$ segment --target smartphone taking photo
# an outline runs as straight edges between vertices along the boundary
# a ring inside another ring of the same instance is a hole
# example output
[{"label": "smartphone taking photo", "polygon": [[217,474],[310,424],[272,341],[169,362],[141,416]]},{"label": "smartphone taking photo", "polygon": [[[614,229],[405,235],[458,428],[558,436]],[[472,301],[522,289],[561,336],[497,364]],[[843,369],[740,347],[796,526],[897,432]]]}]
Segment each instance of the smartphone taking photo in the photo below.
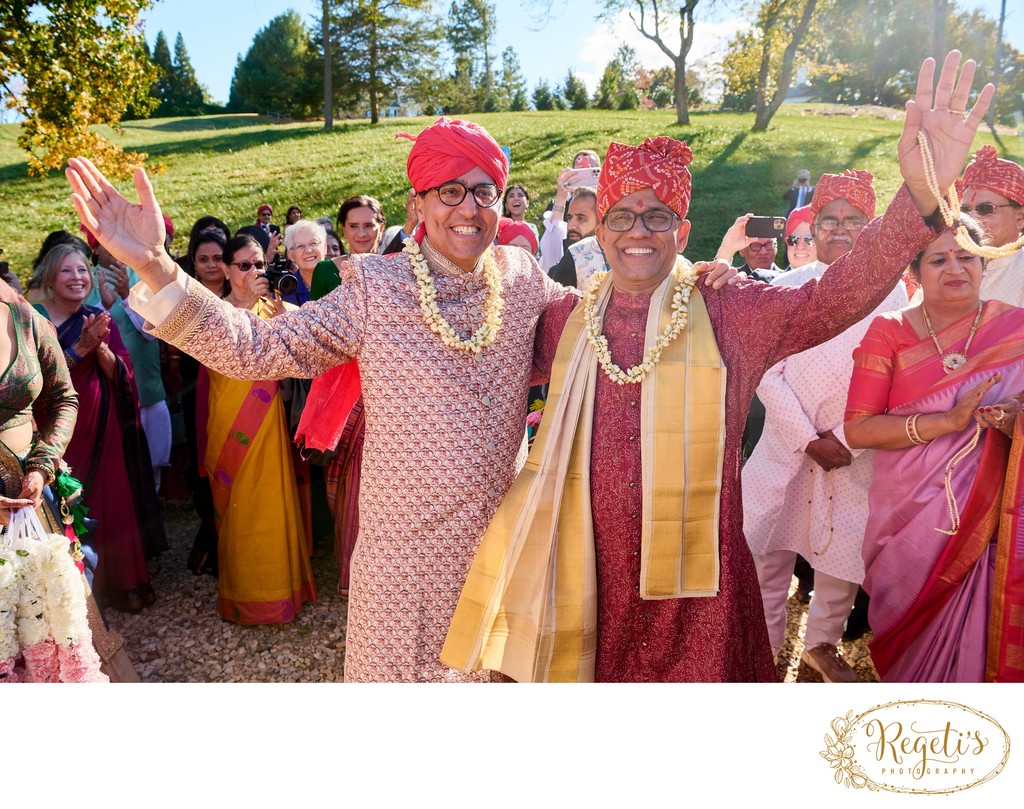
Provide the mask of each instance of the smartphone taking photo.
[{"label": "smartphone taking photo", "polygon": [[786,218],[782,217],[762,216],[752,216],[747,221],[745,227],[745,234],[748,237],[765,238],[781,238],[785,231]]}]

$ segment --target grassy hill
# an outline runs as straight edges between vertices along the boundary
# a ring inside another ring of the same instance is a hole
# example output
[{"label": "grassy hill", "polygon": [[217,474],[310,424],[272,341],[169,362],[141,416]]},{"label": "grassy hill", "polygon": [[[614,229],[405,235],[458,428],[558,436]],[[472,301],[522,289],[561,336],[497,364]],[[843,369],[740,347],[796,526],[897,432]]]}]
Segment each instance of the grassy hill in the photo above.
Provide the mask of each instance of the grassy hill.
[{"label": "grassy hill", "polygon": [[[784,210],[781,195],[799,168],[807,167],[815,175],[856,167],[873,171],[882,209],[900,182],[894,153],[901,122],[892,116],[833,114],[836,109],[815,105],[785,105],[767,133],[750,134],[752,116],[711,112],[693,114],[691,126],[676,125],[673,112],[544,112],[470,115],[512,151],[512,181],[525,183],[534,199],[528,217],[537,224],[553,192],[555,177],[579,148],[593,148],[602,154],[611,140],[636,143],[649,136],[666,135],[687,141],[694,152],[694,197],[689,218],[694,223],[687,255],[694,259],[710,256],[733,219],[742,213],[775,214]],[[430,119],[387,121],[373,127],[363,121],[339,123],[329,134],[317,122],[278,124],[249,114],[127,122],[124,135],[111,135],[121,146],[148,151],[151,164],[165,164],[167,169],[153,180],[158,198],[178,229],[172,250],[185,250],[190,225],[202,214],[215,214],[234,228],[254,222],[257,205],[270,202],[279,221],[289,204],[300,204],[306,216],[335,216],[340,201],[357,192],[380,198],[390,224],[404,220],[405,162],[411,144],[393,137],[399,131],[418,132]],[[78,227],[63,174],[40,180],[28,177],[23,157],[16,145],[17,125],[0,125],[0,243],[13,269],[25,278],[47,232]],[[1004,138],[1007,158],[1023,161],[1024,148],[1018,138]],[[987,131],[979,135],[975,147],[994,141]],[[121,188],[133,199],[130,182]]]}]

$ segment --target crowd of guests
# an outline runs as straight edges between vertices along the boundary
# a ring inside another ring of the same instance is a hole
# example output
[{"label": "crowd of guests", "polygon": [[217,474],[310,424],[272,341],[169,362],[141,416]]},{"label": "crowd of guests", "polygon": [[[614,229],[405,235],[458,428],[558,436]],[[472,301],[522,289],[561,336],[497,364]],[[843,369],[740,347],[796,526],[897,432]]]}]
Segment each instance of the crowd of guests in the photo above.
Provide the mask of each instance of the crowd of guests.
[{"label": "crowd of guests", "polygon": [[[605,160],[586,148],[559,175],[540,230],[526,219],[532,199],[485,130],[443,118],[414,140],[405,221],[389,230],[379,200],[360,194],[343,201],[334,219],[310,219],[294,204],[279,227],[270,204],[236,232],[211,214],[194,222],[185,254],[171,261],[172,222],[164,215],[94,191],[106,182],[89,164],[74,160],[70,171],[84,237],[62,231],[46,237],[24,296],[53,327],[68,372],[49,371],[53,417],[39,439],[48,461],[21,463],[47,480],[57,449],[81,480],[93,528],[82,539],[94,551],[93,590],[101,607],[136,612],[155,602],[145,561],[166,548],[157,495],[172,451],[171,411],[182,413],[188,479],[200,524],[187,564],[193,572],[218,576],[220,617],[246,625],[290,622],[316,596],[310,559],[316,547],[330,542],[340,564],[339,590],[352,593],[346,679],[494,679],[771,680],[785,640],[786,605],[798,559],[814,571],[802,660],[832,683],[858,679],[838,648],[857,597],[868,596],[873,660],[883,680],[914,681],[1021,679],[1017,647],[1024,557],[1019,551],[1021,405],[1024,393],[1024,169],[982,147],[958,180],[945,224],[917,152],[899,155],[905,185],[880,218],[869,172],[798,173],[776,226],[783,240],[749,233],[753,214],[741,214],[723,236],[715,261],[691,266],[685,258],[692,153],[683,143],[656,137],[635,148],[612,143]],[[961,81],[936,91],[934,108],[905,127],[935,137],[977,129]],[[531,460],[519,477],[528,384],[545,410]],[[966,155],[951,147],[933,157],[935,179],[953,181]],[[59,393],[77,392],[78,420],[66,440],[48,440],[66,414]],[[648,310],[669,324],[661,349],[645,352]],[[130,266],[144,252],[146,232],[164,240],[164,254],[148,267]],[[139,217],[131,234],[111,226],[109,212]],[[693,285],[685,340],[673,325]],[[35,499],[35,479],[8,497],[5,504]],[[688,412],[684,433],[664,426],[680,406]],[[686,456],[686,491],[681,495],[671,469]],[[487,351],[503,327],[513,334],[499,352]],[[20,336],[7,350],[17,356],[29,340]],[[26,411],[10,391],[8,413]],[[10,416],[0,438],[21,428]]]}]

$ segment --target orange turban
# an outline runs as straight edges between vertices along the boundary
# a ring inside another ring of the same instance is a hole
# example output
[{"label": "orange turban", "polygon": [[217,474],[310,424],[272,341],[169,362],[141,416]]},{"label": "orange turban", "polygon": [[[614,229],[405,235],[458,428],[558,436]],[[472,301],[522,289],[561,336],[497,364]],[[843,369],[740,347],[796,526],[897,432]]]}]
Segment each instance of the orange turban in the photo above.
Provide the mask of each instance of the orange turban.
[{"label": "orange turban", "polygon": [[507,160],[497,143],[483,127],[467,121],[440,117],[435,123],[421,131],[418,137],[399,132],[395,137],[415,142],[407,160],[407,174],[413,188],[418,193],[455,179],[477,167],[483,170],[499,188],[502,192],[507,184],[509,167]]},{"label": "orange turban", "polygon": [[976,152],[973,160],[966,168],[962,179],[958,184],[958,189],[964,190],[968,188],[983,189],[996,193],[1024,206],[1024,168],[1014,162],[998,158],[997,150],[992,145],[986,145]]},{"label": "orange turban", "polygon": [[870,219],[874,219],[876,198],[871,184],[874,178],[870,172],[859,170],[848,170],[840,174],[823,174],[818,181],[810,206],[815,219],[823,207],[834,200],[845,198],[851,205],[861,211]]},{"label": "orange turban", "polygon": [[810,227],[813,223],[815,215],[810,205],[806,205],[795,209],[790,213],[786,221],[784,235],[787,239],[801,223],[807,223]]},{"label": "orange turban", "polygon": [[692,184],[691,174],[686,167],[693,159],[693,153],[685,143],[663,136],[646,139],[639,147],[612,142],[609,146],[597,187],[597,213],[600,221],[614,204],[630,194],[645,188],[651,188],[659,199],[682,219],[686,216],[691,196]]}]

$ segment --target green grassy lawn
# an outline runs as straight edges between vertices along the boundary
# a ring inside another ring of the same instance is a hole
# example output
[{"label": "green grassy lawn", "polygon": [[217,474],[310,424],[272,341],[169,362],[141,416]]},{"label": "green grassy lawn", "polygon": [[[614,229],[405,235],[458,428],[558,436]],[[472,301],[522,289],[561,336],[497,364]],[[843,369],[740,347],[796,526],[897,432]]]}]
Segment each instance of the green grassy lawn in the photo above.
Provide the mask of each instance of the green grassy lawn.
[{"label": "green grassy lawn", "polygon": [[[786,105],[766,133],[750,134],[751,115],[710,112],[693,114],[691,126],[676,125],[673,111],[639,112],[584,111],[483,114],[471,116],[512,151],[511,181],[525,183],[534,199],[528,217],[537,224],[554,190],[555,177],[579,148],[593,148],[602,154],[611,140],[636,143],[649,136],[666,135],[687,141],[693,150],[694,196],[689,217],[693,225],[687,256],[694,260],[712,255],[724,231],[740,213],[775,214],[784,211],[781,195],[799,168],[808,167],[814,175],[856,167],[874,172],[881,210],[900,184],[894,150],[901,123],[876,117],[821,114],[815,105]],[[419,132],[431,119],[386,121],[373,128],[366,121],[341,122],[328,134],[318,122],[279,124],[248,115],[221,115],[186,119],[161,119],[127,122],[123,135],[111,135],[120,146],[148,151],[151,164],[166,164],[166,171],[153,179],[158,199],[178,227],[172,250],[185,250],[190,225],[201,215],[214,214],[235,228],[254,222],[257,205],[269,201],[279,222],[290,204],[300,204],[306,216],[335,216],[339,203],[351,194],[366,193],[381,199],[390,224],[404,220],[405,163],[411,143],[393,138],[398,131]],[[78,229],[64,176],[56,173],[43,180],[28,177],[23,157],[16,145],[18,125],[0,125],[0,242],[13,269],[25,277],[45,235],[55,229]],[[1022,162],[1024,147],[1017,137],[1004,137],[1005,156]],[[986,130],[978,137],[975,147],[994,141]],[[133,199],[129,182],[120,186]]]}]

